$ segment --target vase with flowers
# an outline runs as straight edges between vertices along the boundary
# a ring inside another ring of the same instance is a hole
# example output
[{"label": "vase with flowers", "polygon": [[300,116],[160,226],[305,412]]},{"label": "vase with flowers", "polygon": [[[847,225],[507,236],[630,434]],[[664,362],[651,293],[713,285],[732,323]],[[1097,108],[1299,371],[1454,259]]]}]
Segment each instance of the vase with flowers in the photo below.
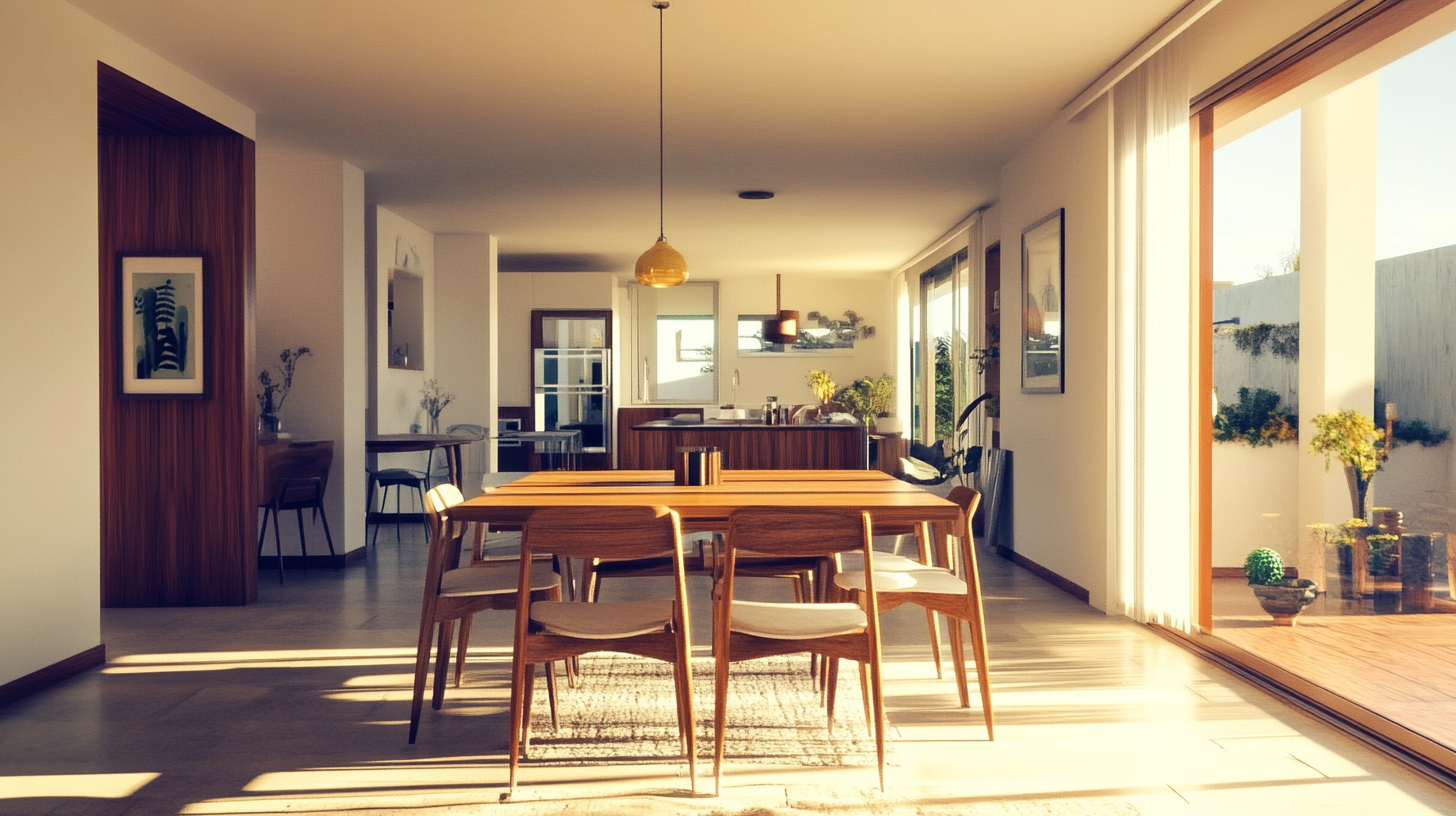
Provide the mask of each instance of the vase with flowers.
[{"label": "vase with flowers", "polygon": [[269,369],[265,369],[257,376],[263,391],[255,395],[260,408],[259,421],[260,431],[265,434],[276,435],[281,432],[281,421],[279,413],[290,391],[297,364],[303,355],[311,355],[311,350],[307,347],[300,347],[296,349],[284,349],[279,356],[279,362],[273,366],[280,376],[275,380]]},{"label": "vase with flowers", "polygon": [[1370,522],[1370,487],[1374,477],[1390,453],[1389,440],[1385,431],[1376,427],[1372,419],[1353,409],[1343,410],[1315,415],[1312,419],[1318,430],[1310,442],[1310,454],[1323,454],[1327,471],[1334,456],[1344,464],[1351,499],[1352,517]]},{"label": "vase with flowers", "polygon": [[421,391],[422,397],[420,405],[429,418],[428,433],[437,435],[440,431],[439,418],[445,407],[455,398],[455,394],[443,392],[436,379],[431,379],[426,381]]}]

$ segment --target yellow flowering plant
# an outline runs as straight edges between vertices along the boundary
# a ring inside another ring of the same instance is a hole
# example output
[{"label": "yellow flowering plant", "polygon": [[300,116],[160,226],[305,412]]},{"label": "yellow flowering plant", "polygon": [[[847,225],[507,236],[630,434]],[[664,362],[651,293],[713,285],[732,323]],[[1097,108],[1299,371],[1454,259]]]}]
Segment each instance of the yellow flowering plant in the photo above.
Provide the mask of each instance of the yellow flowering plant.
[{"label": "yellow flowering plant", "polygon": [[816,369],[808,372],[808,382],[814,397],[822,404],[831,401],[837,390],[837,385],[826,371]]},{"label": "yellow flowering plant", "polygon": [[1365,503],[1370,483],[1388,455],[1388,446],[1384,445],[1385,432],[1376,427],[1372,419],[1353,409],[1343,409],[1339,411],[1315,415],[1311,420],[1319,430],[1310,441],[1310,454],[1323,454],[1327,471],[1333,457],[1338,458],[1347,469],[1351,479],[1351,493],[1353,515],[1361,517],[1365,516]]}]

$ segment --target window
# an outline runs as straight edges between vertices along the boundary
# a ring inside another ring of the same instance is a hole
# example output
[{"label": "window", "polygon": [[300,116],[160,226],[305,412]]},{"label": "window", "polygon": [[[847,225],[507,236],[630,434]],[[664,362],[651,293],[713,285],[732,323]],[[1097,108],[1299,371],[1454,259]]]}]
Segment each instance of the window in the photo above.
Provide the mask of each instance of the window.
[{"label": "window", "polygon": [[715,282],[697,282],[661,289],[634,285],[630,287],[634,329],[634,402],[709,405],[717,403],[717,287]]}]

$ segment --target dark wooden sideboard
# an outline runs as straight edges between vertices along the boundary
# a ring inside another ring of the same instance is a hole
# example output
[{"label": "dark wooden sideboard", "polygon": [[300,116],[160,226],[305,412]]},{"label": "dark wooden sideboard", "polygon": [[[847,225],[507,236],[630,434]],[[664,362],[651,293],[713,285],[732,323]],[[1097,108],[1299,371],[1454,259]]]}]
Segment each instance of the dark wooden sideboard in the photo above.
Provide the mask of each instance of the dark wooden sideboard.
[{"label": "dark wooden sideboard", "polygon": [[685,424],[657,421],[633,426],[631,435],[621,439],[620,466],[625,469],[672,469],[674,448],[686,446],[712,446],[722,451],[722,468],[727,469],[864,469],[866,465],[866,436],[864,426],[819,424],[774,426],[717,423]]}]

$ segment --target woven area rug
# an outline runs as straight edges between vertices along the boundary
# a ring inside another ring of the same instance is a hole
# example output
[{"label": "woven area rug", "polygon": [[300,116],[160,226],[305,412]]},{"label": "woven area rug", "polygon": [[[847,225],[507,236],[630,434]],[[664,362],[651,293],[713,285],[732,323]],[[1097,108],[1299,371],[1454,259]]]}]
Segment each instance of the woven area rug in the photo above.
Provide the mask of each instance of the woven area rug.
[{"label": "woven area rug", "polygon": [[[680,756],[670,663],[610,652],[581,658],[581,683],[573,690],[561,679],[558,683],[559,730],[552,732],[545,683],[539,677],[533,703],[530,760],[573,764],[636,761],[663,762]],[[745,661],[733,664],[730,677],[725,754],[727,761],[810,766],[876,764],[874,740],[866,725],[855,662],[841,662],[834,733],[830,734],[806,654]],[[711,758],[713,733],[713,659],[693,659],[694,704],[700,757]]]}]

